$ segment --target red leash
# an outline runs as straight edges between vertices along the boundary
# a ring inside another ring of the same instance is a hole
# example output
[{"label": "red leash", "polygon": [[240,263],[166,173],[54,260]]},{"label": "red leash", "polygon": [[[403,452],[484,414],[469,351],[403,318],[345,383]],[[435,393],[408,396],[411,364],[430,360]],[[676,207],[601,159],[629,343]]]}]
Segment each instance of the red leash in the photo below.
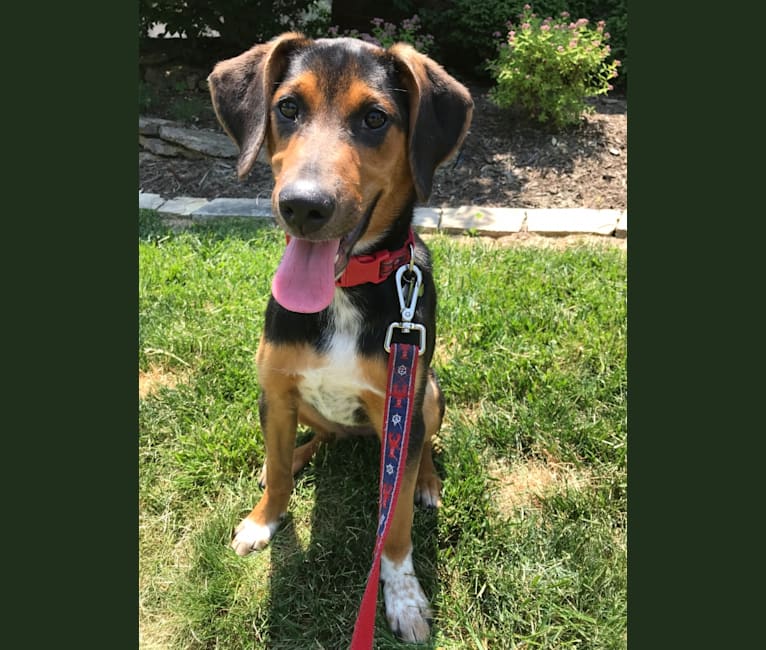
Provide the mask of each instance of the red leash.
[{"label": "red leash", "polygon": [[[418,357],[425,351],[426,344],[425,327],[421,324],[412,322],[422,283],[422,273],[414,263],[414,249],[413,236],[411,231],[408,239],[409,259],[396,271],[396,285],[402,321],[389,324],[383,347],[389,354],[380,466],[378,526],[371,568],[354,628],[350,650],[372,650],[380,571],[380,558],[398,498],[407,455],[413,408]],[[419,344],[391,342],[396,329],[406,334],[414,332],[419,333]]]},{"label": "red leash", "polygon": [[381,554],[398,498],[402,475],[406,461],[412,415],[418,354],[418,345],[392,343],[388,366],[388,381],[380,466],[378,529],[371,568],[354,629],[350,650],[367,650],[372,649],[377,601]]}]

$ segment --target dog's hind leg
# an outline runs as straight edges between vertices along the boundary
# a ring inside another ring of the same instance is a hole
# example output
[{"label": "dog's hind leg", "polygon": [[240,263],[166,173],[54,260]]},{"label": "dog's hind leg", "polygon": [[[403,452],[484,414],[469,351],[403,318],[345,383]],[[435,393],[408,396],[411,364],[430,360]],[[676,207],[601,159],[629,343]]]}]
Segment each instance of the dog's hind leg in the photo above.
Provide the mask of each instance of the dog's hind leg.
[{"label": "dog's hind leg", "polygon": [[[309,427],[314,433],[313,437],[306,443],[296,448],[293,453],[292,466],[292,472],[294,476],[298,473],[312,460],[322,443],[331,441],[348,433],[347,429],[322,417],[315,409],[301,402],[298,409],[298,423]],[[259,478],[259,485],[263,488],[266,484],[268,457],[262,468]]]},{"label": "dog's hind leg", "polygon": [[436,472],[432,456],[432,437],[438,432],[443,418],[445,407],[445,401],[434,372],[430,370],[427,382],[423,408],[425,424],[425,436],[416,485],[414,498],[416,503],[428,507],[439,507],[441,503],[441,496],[442,483]]},{"label": "dog's hind leg", "polygon": [[[316,432],[308,442],[300,446],[296,447],[293,453],[292,468],[292,472],[293,476],[297,475],[312,459],[316,453],[320,445],[328,439],[322,434]],[[259,484],[262,489],[266,486],[267,468],[267,462],[264,462],[259,477]]]}]

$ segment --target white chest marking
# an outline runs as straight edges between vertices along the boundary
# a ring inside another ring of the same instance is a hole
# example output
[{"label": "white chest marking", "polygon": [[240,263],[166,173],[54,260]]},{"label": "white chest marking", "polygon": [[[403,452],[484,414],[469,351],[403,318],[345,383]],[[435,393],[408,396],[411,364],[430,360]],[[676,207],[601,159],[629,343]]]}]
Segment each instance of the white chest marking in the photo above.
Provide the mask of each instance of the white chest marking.
[{"label": "white chest marking", "polygon": [[361,403],[358,398],[362,391],[371,391],[381,395],[385,394],[367,382],[358,363],[357,344],[360,331],[360,321],[362,317],[357,309],[345,296],[341,290],[336,289],[335,297],[331,307],[332,335],[324,355],[325,364],[302,372],[303,377],[298,386],[302,398],[326,418],[331,421],[350,426],[358,423],[354,416]]}]

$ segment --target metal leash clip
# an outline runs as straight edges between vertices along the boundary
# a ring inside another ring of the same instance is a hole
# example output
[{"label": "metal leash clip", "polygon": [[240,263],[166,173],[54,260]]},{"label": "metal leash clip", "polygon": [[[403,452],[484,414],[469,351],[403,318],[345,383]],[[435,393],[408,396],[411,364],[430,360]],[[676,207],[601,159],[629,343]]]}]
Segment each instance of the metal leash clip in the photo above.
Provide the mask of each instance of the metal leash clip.
[{"label": "metal leash clip", "polygon": [[[400,267],[396,273],[396,284],[402,320],[401,322],[393,322],[389,325],[384,342],[384,350],[389,353],[394,330],[398,329],[407,334],[414,330],[419,333],[420,341],[418,348],[418,355],[422,357],[426,348],[426,329],[424,325],[410,322],[413,317],[422,285],[422,274],[418,266],[411,262]],[[405,273],[410,273],[410,279],[402,281]],[[409,287],[408,295],[405,299],[405,284]]]}]

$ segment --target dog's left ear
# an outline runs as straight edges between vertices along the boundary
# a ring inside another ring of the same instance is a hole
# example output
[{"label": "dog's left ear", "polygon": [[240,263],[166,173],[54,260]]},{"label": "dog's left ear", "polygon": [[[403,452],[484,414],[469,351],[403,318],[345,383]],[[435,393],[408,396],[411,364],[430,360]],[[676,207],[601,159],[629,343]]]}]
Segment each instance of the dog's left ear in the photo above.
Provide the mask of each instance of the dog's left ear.
[{"label": "dog's left ear", "polygon": [[456,151],[462,143],[470,124],[473,110],[473,101],[468,90],[433,60],[404,43],[397,43],[388,50],[400,66],[402,80],[410,95],[409,160],[418,199],[422,202],[426,201],[431,191],[434,172],[439,165]]}]

